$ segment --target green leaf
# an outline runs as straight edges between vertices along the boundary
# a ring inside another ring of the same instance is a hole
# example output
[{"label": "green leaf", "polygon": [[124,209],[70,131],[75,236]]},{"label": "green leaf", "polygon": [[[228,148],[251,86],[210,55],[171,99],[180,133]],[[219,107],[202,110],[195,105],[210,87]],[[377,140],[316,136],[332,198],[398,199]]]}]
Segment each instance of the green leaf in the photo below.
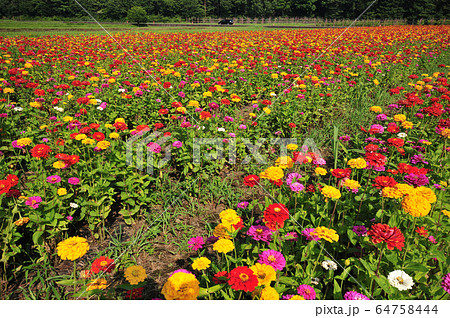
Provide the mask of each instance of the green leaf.
[{"label": "green leaf", "polygon": [[216,285],[209,288],[200,288],[199,295],[199,297],[204,297],[208,295],[212,294],[222,289],[225,285],[221,284],[220,285]]},{"label": "green leaf", "polygon": [[66,286],[70,286],[84,284],[87,282],[83,280],[73,281],[75,280],[63,280],[55,282],[60,285]]},{"label": "green leaf", "polygon": [[415,271],[424,272],[428,272],[429,270],[425,265],[418,263],[408,263],[408,264],[405,269],[406,270]]},{"label": "green leaf", "polygon": [[334,287],[333,292],[334,300],[341,300],[343,299],[340,285],[339,284],[335,279],[334,282]]},{"label": "green leaf", "polygon": [[298,284],[298,282],[293,279],[294,278],[284,276],[280,276],[282,277],[279,277],[279,282],[285,284],[295,286],[299,285]]}]

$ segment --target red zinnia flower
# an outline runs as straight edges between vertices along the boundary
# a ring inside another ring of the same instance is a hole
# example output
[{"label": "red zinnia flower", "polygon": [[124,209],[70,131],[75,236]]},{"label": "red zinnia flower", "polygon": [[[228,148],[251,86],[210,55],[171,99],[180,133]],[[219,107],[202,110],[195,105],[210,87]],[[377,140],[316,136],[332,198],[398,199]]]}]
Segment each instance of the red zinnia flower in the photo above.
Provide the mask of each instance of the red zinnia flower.
[{"label": "red zinnia flower", "polygon": [[45,91],[41,89],[36,89],[34,92],[35,95],[38,96],[45,96]]},{"label": "red zinnia flower", "polygon": [[284,221],[288,219],[289,218],[289,214],[288,210],[284,204],[280,204],[276,203],[275,204],[271,204],[264,212],[264,218],[263,220],[268,228],[274,231],[284,227]]},{"label": "red zinnia flower", "polygon": [[114,260],[104,256],[101,256],[95,260],[92,264],[91,271],[96,274],[100,272],[100,271],[104,272],[109,273],[115,268]]},{"label": "red zinnia flower", "polygon": [[105,139],[105,135],[101,132],[95,132],[92,137],[97,141],[103,141]]},{"label": "red zinnia flower", "polygon": [[244,185],[251,187],[253,187],[259,183],[259,176],[255,175],[249,175],[244,178]]},{"label": "red zinnia flower", "polygon": [[229,278],[229,275],[227,271],[221,271],[217,273],[216,273],[212,279],[214,284],[222,284],[227,282]]},{"label": "red zinnia flower", "polygon": [[370,152],[374,152],[378,150],[379,148],[379,146],[374,144],[368,144],[368,145],[364,147],[365,151]]},{"label": "red zinnia flower", "polygon": [[7,174],[6,180],[7,180],[11,183],[11,187],[13,187],[17,185],[19,180],[19,179],[16,175],[10,174],[8,176]]},{"label": "red zinnia flower", "polygon": [[203,120],[208,120],[212,117],[211,113],[206,111],[202,111],[200,114],[200,119]]},{"label": "red zinnia flower", "polygon": [[228,284],[230,285],[232,289],[237,290],[242,290],[246,292],[251,292],[255,289],[258,284],[258,279],[257,277],[250,268],[243,266],[234,269],[230,271],[229,276]]},{"label": "red zinnia flower", "polygon": [[331,171],[332,175],[336,177],[337,178],[349,178],[351,173],[351,169],[350,168],[347,168],[343,169],[334,169]]},{"label": "red zinnia flower", "polygon": [[270,179],[270,183],[271,183],[279,187],[281,187],[282,183],[283,185],[283,181],[284,180],[280,179],[275,181],[271,180]]},{"label": "red zinnia flower", "polygon": [[128,129],[127,125],[125,123],[121,122],[117,122],[113,124],[113,127],[115,127],[117,132],[117,130],[120,130],[122,131]]},{"label": "red zinnia flower", "polygon": [[404,144],[404,140],[399,138],[390,138],[386,141],[388,141],[389,145],[397,147],[402,147]]},{"label": "red zinnia flower", "polygon": [[289,126],[291,128],[296,128],[296,124],[294,123],[290,123]]},{"label": "red zinnia flower", "polygon": [[164,124],[160,123],[156,123],[154,124],[155,130],[165,127],[164,126]]},{"label": "red zinnia flower", "polygon": [[396,185],[397,183],[392,177],[386,176],[378,176],[374,179],[375,183],[372,185],[378,189],[381,189],[387,187],[392,187]]},{"label": "red zinnia flower", "polygon": [[404,244],[405,239],[403,235],[400,230],[396,227],[391,228],[388,224],[383,224],[377,223],[379,224],[373,224],[371,228],[367,233],[368,236],[371,236],[371,241],[373,244],[377,244],[381,242],[386,242],[388,250],[392,250],[397,247],[401,251]]},{"label": "red zinnia flower", "polygon": [[136,131],[150,131],[150,129],[148,125],[139,125],[136,127]]},{"label": "red zinnia flower", "polygon": [[396,123],[389,123],[387,129],[388,132],[393,133],[398,133],[400,130]]},{"label": "red zinnia flower", "polygon": [[77,99],[77,103],[80,104],[88,104],[90,100],[88,97],[81,97]]},{"label": "red zinnia flower", "polygon": [[375,167],[380,167],[385,165],[387,157],[379,153],[373,152],[368,152],[367,154],[366,152],[365,160],[371,165]]},{"label": "red zinnia flower", "polygon": [[0,180],[0,194],[6,193],[10,190],[11,186],[11,182],[8,180]]},{"label": "red zinnia flower", "polygon": [[429,236],[427,229],[426,229],[423,227],[417,227],[416,232],[420,235],[426,238]]},{"label": "red zinnia flower", "polygon": [[34,146],[30,151],[33,157],[38,158],[48,158],[50,152],[52,152],[51,148],[47,145],[43,144],[38,144]]},{"label": "red zinnia flower", "polygon": [[91,128],[97,130],[100,126],[100,124],[96,123],[92,123],[88,126]]},{"label": "red zinnia flower", "polygon": [[85,115],[87,114],[87,110],[83,108],[82,107],[79,111],[80,114]]}]

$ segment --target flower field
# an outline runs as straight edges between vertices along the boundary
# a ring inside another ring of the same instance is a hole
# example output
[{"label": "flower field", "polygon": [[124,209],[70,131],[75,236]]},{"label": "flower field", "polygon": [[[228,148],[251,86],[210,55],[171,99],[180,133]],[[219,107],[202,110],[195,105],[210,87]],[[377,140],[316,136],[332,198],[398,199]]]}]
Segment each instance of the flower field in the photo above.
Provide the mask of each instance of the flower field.
[{"label": "flower field", "polygon": [[1,299],[117,299],[394,300],[450,299],[450,199],[449,145],[450,131],[450,26],[398,26],[341,30],[334,29],[181,33],[119,33],[112,35],[61,35],[0,37],[0,199]]}]

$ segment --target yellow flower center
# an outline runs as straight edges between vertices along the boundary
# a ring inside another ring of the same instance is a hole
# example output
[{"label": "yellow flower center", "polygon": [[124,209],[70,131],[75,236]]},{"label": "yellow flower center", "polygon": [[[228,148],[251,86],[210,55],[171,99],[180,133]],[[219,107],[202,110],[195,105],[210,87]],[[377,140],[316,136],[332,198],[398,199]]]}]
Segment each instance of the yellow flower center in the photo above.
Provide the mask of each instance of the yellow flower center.
[{"label": "yellow flower center", "polygon": [[396,278],[399,283],[402,284],[404,283],[404,281],[402,277],[398,277]]},{"label": "yellow flower center", "polygon": [[277,207],[278,208],[274,208],[275,213],[276,212],[280,212],[281,210],[281,209]]},{"label": "yellow flower center", "polygon": [[273,255],[269,255],[271,256],[268,256],[268,260],[271,262],[274,262],[276,260],[274,256]]},{"label": "yellow flower center", "polygon": [[246,281],[249,279],[248,275],[244,273],[241,273],[239,276],[241,280],[245,282]]},{"label": "yellow flower center", "polygon": [[105,266],[109,263],[106,261],[102,261],[101,263],[100,261],[100,266],[104,267]]},{"label": "yellow flower center", "polygon": [[255,231],[259,234],[260,234],[264,231],[262,229],[258,229]]}]

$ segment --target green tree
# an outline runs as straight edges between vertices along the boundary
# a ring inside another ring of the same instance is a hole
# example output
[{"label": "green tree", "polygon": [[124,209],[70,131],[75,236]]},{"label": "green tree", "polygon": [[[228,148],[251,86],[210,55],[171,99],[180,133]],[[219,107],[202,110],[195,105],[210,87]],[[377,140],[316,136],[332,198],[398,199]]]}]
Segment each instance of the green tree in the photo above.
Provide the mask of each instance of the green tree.
[{"label": "green tree", "polygon": [[148,21],[147,13],[144,8],[143,8],[139,6],[134,6],[128,10],[127,18],[130,22],[139,24],[140,25]]}]

